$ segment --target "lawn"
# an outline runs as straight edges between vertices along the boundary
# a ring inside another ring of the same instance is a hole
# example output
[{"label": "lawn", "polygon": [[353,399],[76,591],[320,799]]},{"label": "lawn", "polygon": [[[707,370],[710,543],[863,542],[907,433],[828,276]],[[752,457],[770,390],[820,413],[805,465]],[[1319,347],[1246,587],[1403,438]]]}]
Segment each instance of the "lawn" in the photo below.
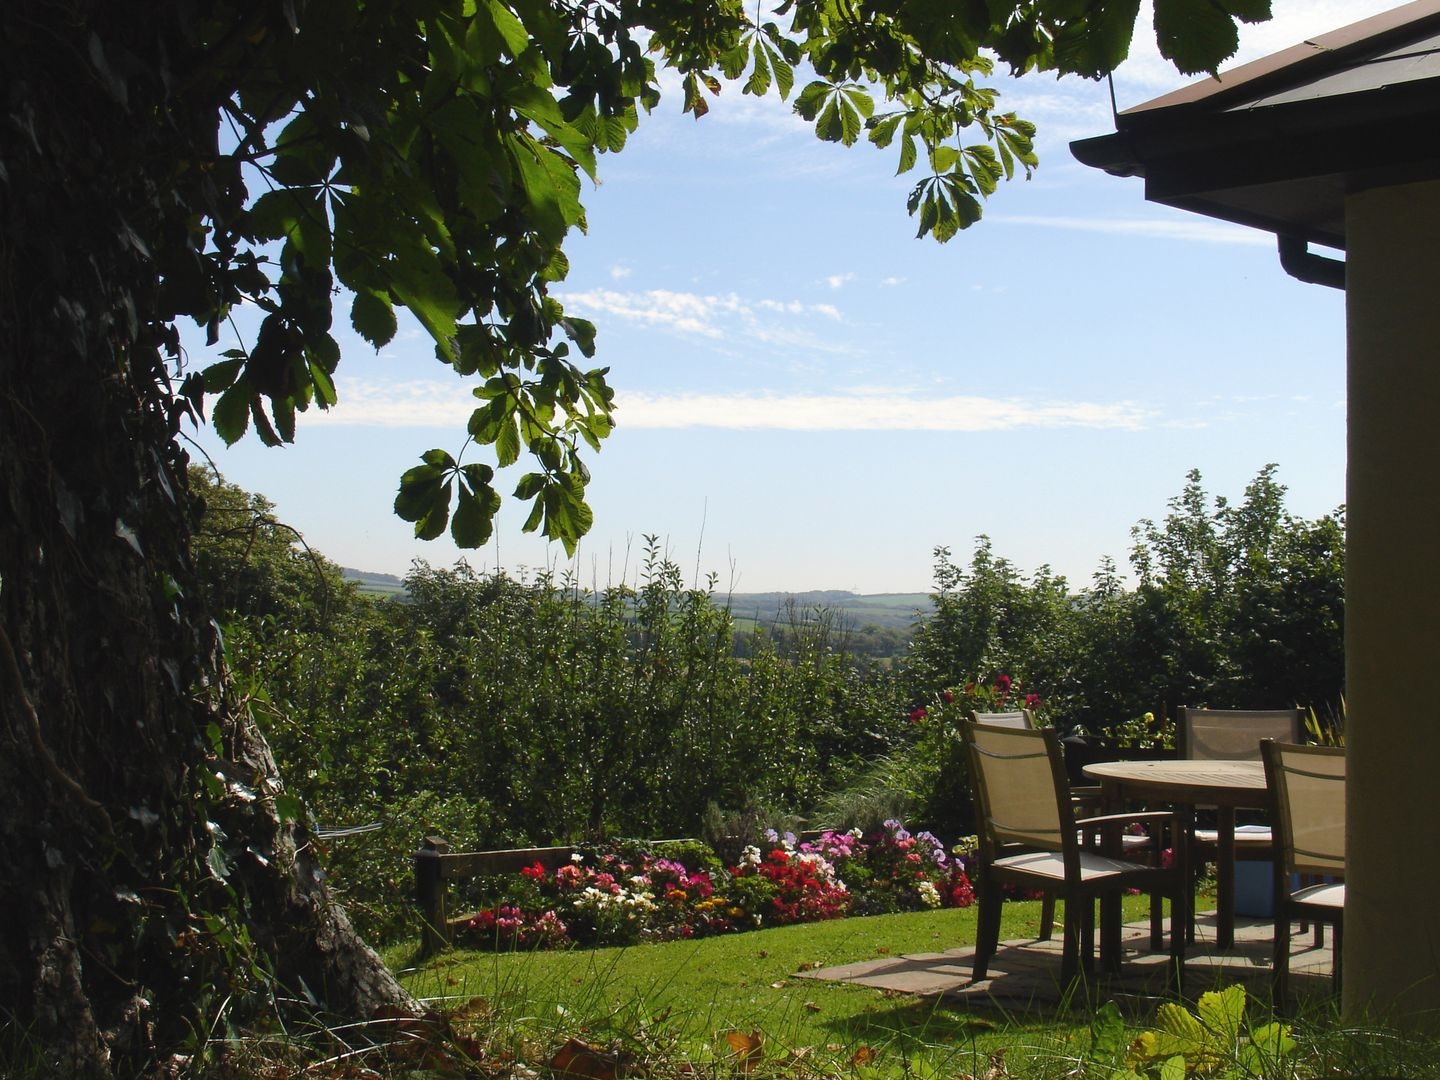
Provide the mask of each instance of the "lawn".
[{"label": "lawn", "polygon": [[[846,1071],[860,1065],[877,1074],[984,1075],[991,1052],[1004,1048],[1010,1059],[1040,1056],[1057,1061],[1089,1046],[1088,1022],[1083,1011],[1062,1022],[1047,1016],[1011,1017],[853,985],[794,978],[797,972],[890,955],[938,951],[974,942],[974,907],[813,923],[687,941],[604,949],[513,953],[457,951],[402,976],[416,995],[453,1004],[482,999],[491,1022],[503,1017],[519,1056],[531,1059],[539,1047],[560,1045],[569,1036],[643,1058],[667,1047],[693,1062],[728,1062],[737,1049],[749,1049],[760,1039],[764,1060]],[[1003,937],[1030,937],[1038,932],[1039,903],[1007,903]]]},{"label": "lawn", "polygon": [[[411,991],[443,1008],[476,1075],[553,1076],[560,1080],[693,1080],[698,1077],[743,1077],[749,1080],[966,1080],[1148,1080],[1203,1075],[1233,1080],[1311,1080],[1334,1077],[1408,1080],[1433,1077],[1440,1050],[1434,1038],[1397,1031],[1379,1019],[1357,1025],[1341,1023],[1330,1001],[1289,1024],[1277,1024],[1265,1003],[1238,999],[1235,1023],[1215,1026],[1214,1002],[1204,1024],[1182,1009],[1124,1018],[1104,1001],[1056,1014],[1009,1015],[850,985],[794,978],[799,971],[890,955],[936,951],[974,942],[974,907],[820,922],[696,940],[604,949],[503,953],[456,950],[419,967],[407,967],[414,947],[392,949],[387,957]],[[1007,903],[1001,938],[1033,937],[1038,926],[1038,902]],[[1143,918],[1149,901],[1138,896],[1127,900],[1126,918]],[[1174,1041],[1175,1031],[1200,1032],[1200,1042]]]}]

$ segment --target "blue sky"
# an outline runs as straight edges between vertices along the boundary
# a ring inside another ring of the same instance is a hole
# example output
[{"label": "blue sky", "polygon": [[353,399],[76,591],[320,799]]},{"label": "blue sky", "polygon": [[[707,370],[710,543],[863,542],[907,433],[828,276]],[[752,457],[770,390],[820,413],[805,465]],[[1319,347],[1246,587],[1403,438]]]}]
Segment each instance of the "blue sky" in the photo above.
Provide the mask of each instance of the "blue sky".
[{"label": "blue sky", "polygon": [[[966,561],[980,533],[1025,573],[1045,564],[1084,587],[1105,555],[1125,566],[1134,522],[1161,516],[1193,467],[1211,492],[1236,499],[1265,463],[1277,462],[1292,513],[1315,518],[1344,502],[1344,312],[1341,292],[1292,280],[1280,268],[1271,236],[1145,203],[1141,181],[1111,178],[1073,161],[1069,140],[1113,131],[1108,87],[1083,80],[996,76],[1004,105],[1041,125],[1036,176],[1002,185],[981,222],[945,245],[917,239],[904,202],[915,175],[895,176],[895,152],[820,144],[784,102],[744,98],[730,85],[701,122],[679,113],[679,92],[668,93],[621,154],[602,159],[599,186],[586,191],[589,231],[570,244],[571,276],[555,290],[569,310],[599,325],[597,365],[609,365],[619,407],[616,432],[590,461],[596,525],[574,559],[519,530],[526,510],[508,498],[492,545],[463,554],[446,540],[423,544],[390,511],[399,475],[432,446],[459,451],[473,399],[414,325],[378,354],[357,338],[343,336],[336,410],[301,417],[295,445],[269,450],[252,438],[226,450],[211,432],[198,438],[226,478],[267,496],[311,545],[344,566],[403,574],[415,558],[528,574],[541,567],[570,568],[589,586],[634,579],[644,534],[653,534],[692,578],[718,574],[718,590],[929,591],[936,545]],[[1390,2],[1275,0],[1276,20],[1246,32],[1240,59],[1252,59],[1395,5]],[[1135,54],[1114,80],[1122,110],[1187,82],[1153,54],[1153,34],[1141,24]],[[192,340],[191,362],[208,362]]]}]

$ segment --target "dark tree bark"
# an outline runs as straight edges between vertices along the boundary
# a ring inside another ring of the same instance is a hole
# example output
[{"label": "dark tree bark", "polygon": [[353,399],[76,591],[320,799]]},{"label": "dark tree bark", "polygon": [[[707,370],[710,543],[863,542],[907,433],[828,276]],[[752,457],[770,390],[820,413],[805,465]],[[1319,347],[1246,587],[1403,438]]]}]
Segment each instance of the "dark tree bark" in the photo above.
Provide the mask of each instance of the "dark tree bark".
[{"label": "dark tree bark", "polygon": [[188,304],[176,290],[196,288],[202,209],[239,179],[209,174],[223,88],[188,35],[208,4],[11,0],[0,8],[0,430],[0,859],[8,886],[0,891],[0,1019],[34,1040],[47,1068],[61,1075],[136,1075],[202,1037],[228,1002],[260,1001],[276,986],[311,995],[353,1019],[409,999],[332,903],[307,849],[275,811],[280,782],[261,734],[228,699],[214,625],[193,597],[188,543],[193,517],[178,434],[187,404],[176,388],[178,342],[170,323]]}]

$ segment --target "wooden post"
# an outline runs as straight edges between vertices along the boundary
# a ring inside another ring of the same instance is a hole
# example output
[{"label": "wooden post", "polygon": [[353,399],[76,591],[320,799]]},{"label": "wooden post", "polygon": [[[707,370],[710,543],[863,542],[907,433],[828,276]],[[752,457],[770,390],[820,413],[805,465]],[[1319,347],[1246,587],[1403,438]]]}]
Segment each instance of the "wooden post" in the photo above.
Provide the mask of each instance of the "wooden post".
[{"label": "wooden post", "polygon": [[420,955],[427,958],[450,944],[446,905],[446,886],[441,867],[441,857],[449,853],[450,845],[443,838],[431,836],[424,839],[421,848],[414,854],[415,898],[422,920]]}]

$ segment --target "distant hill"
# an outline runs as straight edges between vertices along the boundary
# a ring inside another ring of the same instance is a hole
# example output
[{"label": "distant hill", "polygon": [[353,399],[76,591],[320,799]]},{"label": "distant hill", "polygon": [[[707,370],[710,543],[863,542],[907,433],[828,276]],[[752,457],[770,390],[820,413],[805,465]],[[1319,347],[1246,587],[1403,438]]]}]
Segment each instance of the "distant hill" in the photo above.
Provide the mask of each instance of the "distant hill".
[{"label": "distant hill", "polygon": [[[794,593],[779,592],[735,593],[728,598],[731,611],[737,619],[752,620],[764,624],[785,620],[786,602],[793,601],[800,614],[824,608],[844,613],[856,628],[872,625],[884,628],[908,629],[931,610],[929,594],[917,593],[858,594],[843,590],[813,590]],[[716,599],[722,602],[727,598],[722,596]]]},{"label": "distant hill", "polygon": [[[908,629],[930,612],[930,596],[925,593],[858,594],[847,590],[812,590],[792,593],[778,591],[748,593],[716,594],[716,603],[727,603],[737,620],[764,625],[785,621],[786,603],[792,600],[801,615],[823,608],[843,612],[856,629],[869,625],[885,628]],[[403,579],[395,575],[347,568],[341,568],[345,579],[356,583],[362,593],[385,597],[404,595]]]},{"label": "distant hill", "polygon": [[355,582],[361,593],[385,597],[400,596],[406,592],[402,579],[396,575],[358,570],[342,566],[342,575],[345,580]]}]

